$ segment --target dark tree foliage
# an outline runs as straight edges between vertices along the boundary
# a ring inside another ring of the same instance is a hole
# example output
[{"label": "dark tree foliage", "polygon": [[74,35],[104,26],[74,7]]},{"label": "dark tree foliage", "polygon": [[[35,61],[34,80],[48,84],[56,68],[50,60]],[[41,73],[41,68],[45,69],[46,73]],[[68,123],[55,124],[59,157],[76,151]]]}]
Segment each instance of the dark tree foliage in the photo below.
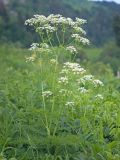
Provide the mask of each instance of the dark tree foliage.
[{"label": "dark tree foliage", "polygon": [[[86,27],[87,34],[92,44],[94,44],[98,46],[102,45],[112,39],[114,35],[113,28],[112,23],[113,25],[113,18],[115,15],[120,13],[120,6],[115,3],[111,2],[92,2],[85,0],[33,0],[0,0],[0,41],[3,42],[18,42],[24,46],[26,46],[30,45],[33,41],[37,41],[38,37],[33,35],[33,29],[30,30],[32,31],[28,31],[27,27],[24,25],[24,21],[29,18],[30,18],[35,14],[43,14],[47,16],[48,15],[52,13],[57,14],[61,14],[64,16],[73,18],[78,17],[87,19],[88,23],[85,27]],[[6,3],[3,2],[8,2]]]},{"label": "dark tree foliage", "polygon": [[100,57],[99,60],[100,61],[104,62],[105,64],[109,64],[112,68],[115,74],[117,74],[117,72],[120,68],[120,47],[116,46],[116,44],[115,44],[109,43],[111,44],[107,44],[103,49]]},{"label": "dark tree foliage", "polygon": [[120,46],[120,15],[116,15],[114,19],[114,21],[113,26],[116,40],[117,45]]}]

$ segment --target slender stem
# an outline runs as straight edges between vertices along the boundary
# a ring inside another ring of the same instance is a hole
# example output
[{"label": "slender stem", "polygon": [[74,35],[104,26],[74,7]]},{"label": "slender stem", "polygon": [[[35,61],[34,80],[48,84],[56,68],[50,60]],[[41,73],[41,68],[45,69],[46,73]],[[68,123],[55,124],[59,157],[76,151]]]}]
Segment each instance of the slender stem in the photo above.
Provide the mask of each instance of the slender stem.
[{"label": "slender stem", "polygon": [[[46,105],[44,96],[42,96],[43,103],[44,111],[45,120],[47,132],[49,137],[50,134],[50,131],[47,117],[46,112]],[[42,94],[44,90],[43,89],[43,82],[42,85]]]},{"label": "slender stem", "polygon": [[58,32],[56,30],[56,36],[60,47],[61,42],[60,44],[60,42],[59,35],[58,37]]},{"label": "slender stem", "polygon": [[63,110],[63,107],[61,107],[59,111],[59,115],[57,120],[56,125],[53,132],[53,135],[54,137],[59,124],[59,120]]},{"label": "slender stem", "polygon": [[65,42],[65,28],[64,25],[62,30],[63,34],[63,46]]},{"label": "slender stem", "polygon": [[[50,132],[47,118],[46,111],[46,105],[44,96],[42,96],[43,106],[44,110],[45,122],[46,126],[45,126],[47,130],[47,134],[50,135]],[[43,73],[42,64],[40,67],[41,76]],[[43,87],[41,89],[43,94],[44,89],[43,86],[43,79],[41,83],[42,83],[41,87]]]}]

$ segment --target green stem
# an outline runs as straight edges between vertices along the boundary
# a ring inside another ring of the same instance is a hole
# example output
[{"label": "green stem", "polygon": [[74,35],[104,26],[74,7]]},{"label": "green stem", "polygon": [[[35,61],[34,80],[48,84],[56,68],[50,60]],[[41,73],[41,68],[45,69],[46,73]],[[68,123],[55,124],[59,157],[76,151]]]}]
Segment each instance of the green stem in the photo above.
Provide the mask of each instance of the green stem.
[{"label": "green stem", "polygon": [[61,45],[59,37],[57,32],[56,30],[56,36],[60,47],[60,45]]}]

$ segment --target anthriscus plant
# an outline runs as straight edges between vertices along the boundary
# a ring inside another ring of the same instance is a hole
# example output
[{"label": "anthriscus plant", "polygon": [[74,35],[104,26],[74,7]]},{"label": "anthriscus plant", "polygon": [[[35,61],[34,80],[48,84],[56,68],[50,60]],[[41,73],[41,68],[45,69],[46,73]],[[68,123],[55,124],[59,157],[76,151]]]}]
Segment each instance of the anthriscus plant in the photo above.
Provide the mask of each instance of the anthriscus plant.
[{"label": "anthriscus plant", "polygon": [[[47,17],[40,15],[35,15],[33,18],[26,20],[25,24],[33,27],[40,37],[40,42],[32,44],[30,48],[31,52],[31,56],[26,58],[26,61],[32,62],[33,65],[38,65],[39,67],[38,71],[39,77],[39,82],[41,87],[40,100],[41,106],[38,111],[40,115],[41,119],[41,127],[44,132],[44,138],[50,138],[54,149],[53,148],[54,155],[60,154],[58,150],[60,149],[62,153],[62,157],[60,158],[66,159],[65,156],[70,158],[72,154],[69,150],[73,149],[77,151],[84,141],[83,134],[87,136],[94,136],[90,133],[93,125],[95,128],[95,121],[96,117],[92,118],[95,119],[91,121],[90,115],[99,110],[99,108],[96,109],[95,104],[99,105],[103,101],[104,97],[100,94],[103,83],[99,80],[94,78],[94,76],[87,73],[87,71],[79,64],[75,62],[75,57],[78,52],[76,48],[82,45],[89,45],[89,39],[85,38],[86,32],[82,29],[82,25],[86,23],[86,20],[78,18],[74,20],[70,18],[66,18],[61,15],[54,15],[52,14]],[[61,62],[60,58],[62,54],[67,54],[68,59]],[[62,138],[64,135],[67,138],[74,139],[69,142],[62,142]],[[84,150],[82,147],[80,153]],[[45,152],[48,154],[48,151]],[[56,140],[60,138],[60,140]]]},{"label": "anthriscus plant", "polygon": [[[74,62],[75,55],[77,54],[77,46],[84,45],[89,45],[89,40],[83,36],[87,33],[81,28],[84,23],[86,23],[86,20],[78,18],[76,18],[74,22],[71,18],[66,18],[61,15],[54,15],[52,14],[47,17],[40,15],[35,15],[33,18],[26,20],[25,24],[34,27],[35,31],[39,34],[41,42],[39,43],[33,43],[30,48],[33,52],[32,56],[25,59],[28,61],[40,61],[41,65],[40,66],[40,75],[44,74],[45,78],[41,79],[40,84],[41,82],[41,97],[45,114],[45,124],[48,135],[55,135],[59,127],[60,120],[64,114],[71,114],[70,117],[74,119],[76,116],[75,112],[78,112],[78,110],[81,110],[80,106],[82,107],[84,118],[87,113],[86,109],[87,105],[92,105],[93,101],[98,100],[103,100],[103,96],[98,91],[100,86],[103,86],[103,83],[99,80],[95,79],[93,75],[88,75],[85,69],[80,66],[80,64]],[[56,49],[56,43],[58,48],[63,48],[62,52],[65,52],[70,55],[69,61],[63,63],[59,65],[59,57],[62,53]],[[56,110],[59,113],[57,119],[57,124],[53,124],[51,120],[48,123],[48,118],[46,114],[47,109],[52,113]],[[52,79],[48,81],[48,78],[46,74],[45,68],[51,68],[51,74]],[[44,66],[45,61],[47,61],[47,67]],[[52,132],[52,124],[54,129]]]}]

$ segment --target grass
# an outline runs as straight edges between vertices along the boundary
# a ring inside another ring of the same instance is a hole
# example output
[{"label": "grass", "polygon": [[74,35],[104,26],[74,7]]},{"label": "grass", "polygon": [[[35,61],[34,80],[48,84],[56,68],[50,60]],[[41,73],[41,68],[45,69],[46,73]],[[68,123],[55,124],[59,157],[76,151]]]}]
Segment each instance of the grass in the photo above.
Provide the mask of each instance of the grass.
[{"label": "grass", "polygon": [[[85,88],[89,89],[90,93],[79,93],[77,89],[76,78],[78,79],[78,75],[74,75],[72,72],[68,75],[70,80],[66,86],[64,83],[58,83],[58,79],[60,78],[60,73],[62,69],[62,64],[66,59],[66,52],[64,52],[65,58],[64,56],[60,57],[60,65],[58,60],[58,64],[54,63],[51,63],[51,59],[55,58],[55,54],[42,54],[37,61],[26,63],[24,58],[31,54],[30,51],[3,46],[0,49],[0,121],[0,159],[3,160],[7,159],[8,160],[120,160],[120,101],[120,94],[115,85],[117,80],[114,79],[112,83],[108,83],[107,78],[103,76],[106,83],[103,87],[94,88],[91,83],[85,84]],[[102,94],[103,99],[95,98],[98,93]],[[90,50],[91,54],[98,51],[95,49]],[[56,48],[55,52],[61,53],[60,49]],[[44,91],[51,91],[52,95],[50,95]],[[70,103],[66,105],[67,102],[74,102],[74,104]],[[43,97],[43,93],[48,95]],[[95,53],[92,57],[96,57]]]},{"label": "grass", "polygon": [[88,48],[84,49],[85,52],[89,60],[93,62],[97,60],[99,59],[97,58],[99,58],[102,51],[102,48],[97,48],[93,47],[95,48]]}]

